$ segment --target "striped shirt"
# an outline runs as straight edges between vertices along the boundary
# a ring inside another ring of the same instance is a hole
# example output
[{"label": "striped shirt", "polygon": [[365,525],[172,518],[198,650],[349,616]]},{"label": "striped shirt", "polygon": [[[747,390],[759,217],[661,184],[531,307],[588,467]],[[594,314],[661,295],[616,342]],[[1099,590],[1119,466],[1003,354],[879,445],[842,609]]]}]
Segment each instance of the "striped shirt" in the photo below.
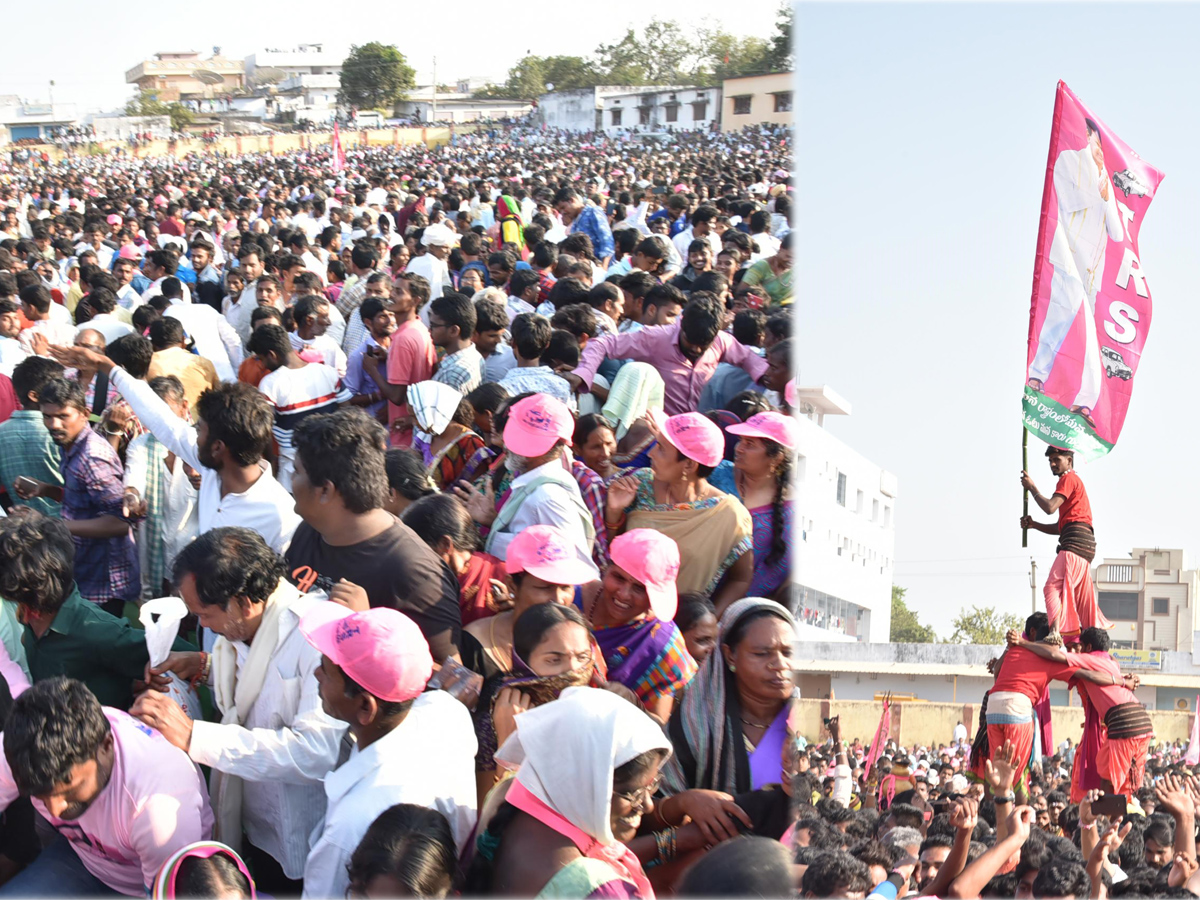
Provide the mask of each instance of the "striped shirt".
[{"label": "striped shirt", "polygon": [[281,367],[263,377],[258,389],[271,401],[275,411],[274,437],[279,447],[279,466],[278,481],[290,492],[294,458],[293,434],[297,425],[310,415],[332,411],[352,398],[352,392],[344,386],[338,374],[332,367],[319,363],[310,363],[300,368]]}]

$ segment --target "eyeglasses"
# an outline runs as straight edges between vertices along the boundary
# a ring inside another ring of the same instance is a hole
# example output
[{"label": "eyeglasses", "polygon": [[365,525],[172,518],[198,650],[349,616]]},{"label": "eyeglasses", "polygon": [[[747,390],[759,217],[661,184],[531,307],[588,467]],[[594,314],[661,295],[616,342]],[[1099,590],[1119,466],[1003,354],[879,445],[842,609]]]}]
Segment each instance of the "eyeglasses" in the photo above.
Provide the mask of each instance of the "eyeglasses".
[{"label": "eyeglasses", "polygon": [[614,791],[613,796],[623,799],[638,809],[643,809],[649,804],[661,785],[662,779],[661,774],[647,785],[637,791],[629,792]]}]

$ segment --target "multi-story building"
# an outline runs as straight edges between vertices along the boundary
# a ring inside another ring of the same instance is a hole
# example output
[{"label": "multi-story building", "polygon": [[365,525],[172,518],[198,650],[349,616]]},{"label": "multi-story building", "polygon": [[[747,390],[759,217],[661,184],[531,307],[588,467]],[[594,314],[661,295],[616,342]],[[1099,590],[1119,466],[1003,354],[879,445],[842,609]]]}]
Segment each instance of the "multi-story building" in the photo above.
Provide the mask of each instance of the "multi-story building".
[{"label": "multi-story building", "polygon": [[723,99],[720,119],[722,131],[737,131],[749,125],[765,124],[780,125],[791,125],[793,121],[793,72],[785,72],[743,76],[725,79],[722,88]]},{"label": "multi-story building", "polygon": [[1094,577],[1100,609],[1114,624],[1109,636],[1115,647],[1142,650],[1193,651],[1200,599],[1200,570],[1188,569],[1182,549],[1134,548],[1128,558],[1106,558],[1095,568]]},{"label": "multi-story building", "polygon": [[603,131],[612,136],[627,132],[705,131],[713,129],[719,120],[721,108],[721,88],[685,87],[672,87],[650,91],[640,90],[636,93],[607,95],[601,99]]},{"label": "multi-story building", "polygon": [[606,124],[603,114],[606,98],[613,96],[625,96],[666,91],[689,90],[685,87],[643,86],[595,86],[597,87],[552,92],[538,97],[538,119],[549,128],[579,132],[600,131]]},{"label": "multi-story building", "polygon": [[126,83],[137,85],[139,91],[152,91],[160,101],[192,103],[227,94],[242,89],[245,84],[244,62],[227,59],[219,54],[220,48],[213,48],[214,54],[206,59],[194,51],[157,52],[152,59],[144,60],[126,72]]},{"label": "multi-story building", "polygon": [[800,435],[797,471],[794,481],[795,545],[794,565],[799,587],[798,611],[803,623],[856,637],[859,641],[886,642],[889,636],[893,572],[895,502],[899,491],[896,477],[844,444],[825,427],[826,416],[850,416],[850,405],[827,386],[798,389]]},{"label": "multi-story building", "polygon": [[342,49],[321,43],[309,43],[290,48],[263,48],[245,57],[243,64],[247,81],[256,86],[262,81],[274,82],[297,76],[309,75],[324,76],[339,76],[346,54]]}]

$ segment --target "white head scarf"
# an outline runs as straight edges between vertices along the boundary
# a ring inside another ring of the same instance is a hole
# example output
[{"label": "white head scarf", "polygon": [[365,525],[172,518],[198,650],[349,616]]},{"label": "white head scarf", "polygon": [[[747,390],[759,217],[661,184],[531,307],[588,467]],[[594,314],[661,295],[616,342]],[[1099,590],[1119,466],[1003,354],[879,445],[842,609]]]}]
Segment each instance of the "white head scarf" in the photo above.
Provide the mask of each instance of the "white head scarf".
[{"label": "white head scarf", "polygon": [[463,395],[452,387],[441,382],[431,381],[423,381],[408,387],[407,401],[412,410],[420,429],[431,436],[437,436],[445,432],[463,399]]},{"label": "white head scarf", "polygon": [[520,767],[515,778],[531,793],[580,830],[606,846],[616,843],[610,822],[614,770],[642,754],[655,750],[671,751],[671,745],[658,724],[630,702],[607,690],[588,687],[574,687],[565,689],[557,700],[522,713],[516,720],[517,730],[495,753],[496,760]]}]

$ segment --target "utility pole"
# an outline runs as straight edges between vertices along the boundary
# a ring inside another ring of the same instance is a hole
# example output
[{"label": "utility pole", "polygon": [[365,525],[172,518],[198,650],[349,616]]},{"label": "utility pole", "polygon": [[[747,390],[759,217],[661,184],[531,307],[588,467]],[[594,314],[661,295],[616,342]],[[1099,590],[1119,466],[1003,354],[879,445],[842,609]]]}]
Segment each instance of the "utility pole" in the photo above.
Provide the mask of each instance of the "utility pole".
[{"label": "utility pole", "polygon": [[432,98],[432,103],[431,122],[436,124],[437,118],[437,80],[436,55],[433,58],[433,75]]},{"label": "utility pole", "polygon": [[54,107],[53,91],[55,84],[55,80],[49,80],[49,97],[51,110],[51,114],[53,117],[53,105]]},{"label": "utility pole", "polygon": [[1031,594],[1032,612],[1037,613],[1038,609],[1036,584],[1036,561],[1031,558],[1031,565],[1030,580]]}]

